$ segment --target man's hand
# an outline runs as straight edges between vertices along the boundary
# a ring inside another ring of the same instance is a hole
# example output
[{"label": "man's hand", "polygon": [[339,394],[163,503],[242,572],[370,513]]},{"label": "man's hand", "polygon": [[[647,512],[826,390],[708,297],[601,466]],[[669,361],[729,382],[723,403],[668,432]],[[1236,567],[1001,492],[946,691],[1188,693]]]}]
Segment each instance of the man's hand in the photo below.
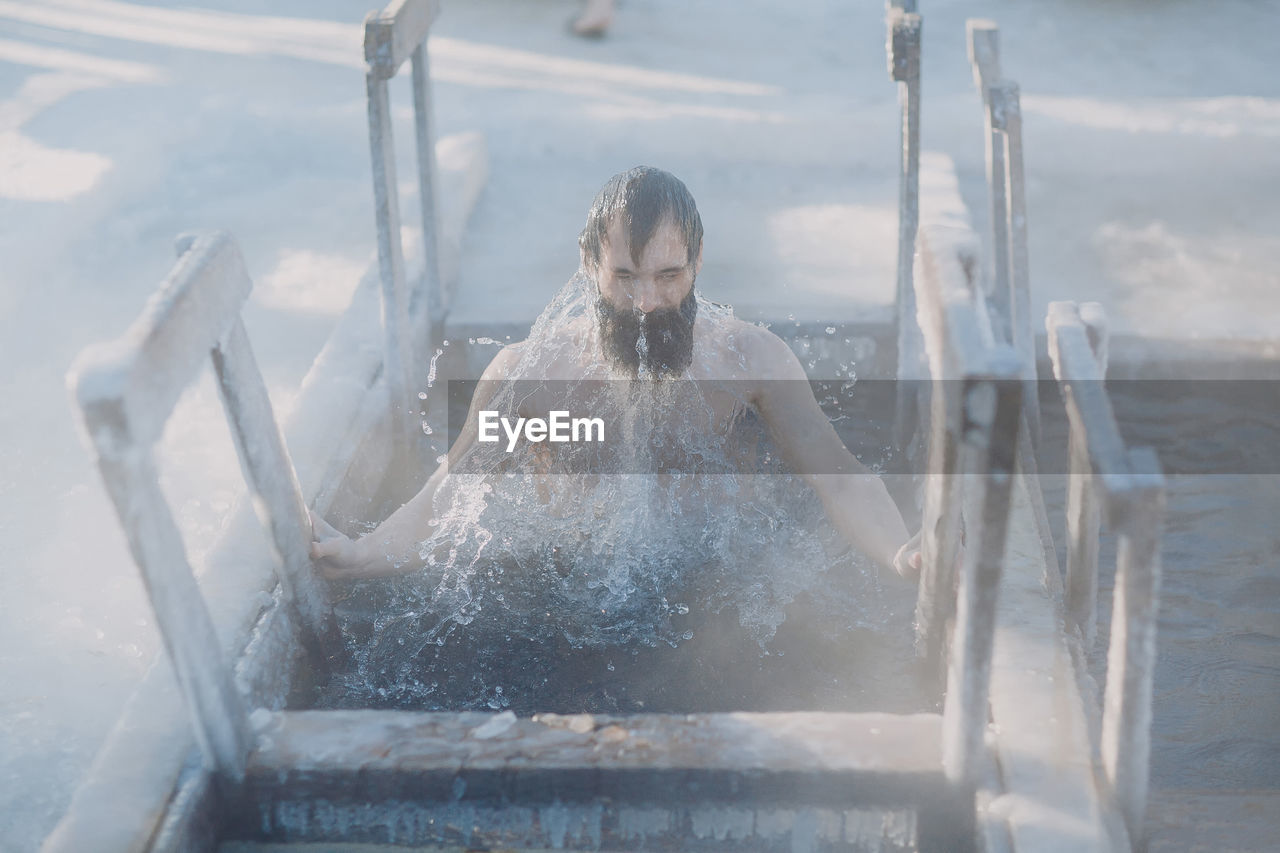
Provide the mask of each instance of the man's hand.
[{"label": "man's hand", "polygon": [[351,580],[363,576],[363,561],[360,556],[355,542],[328,524],[325,520],[309,510],[308,512],[312,527],[312,542],[310,552],[317,569],[329,580]]},{"label": "man's hand", "polygon": [[[923,563],[922,542],[923,527],[898,549],[893,561],[893,567],[903,578],[913,581],[918,580]],[[959,541],[957,545],[953,570],[956,577],[963,565],[966,541],[966,532],[963,517],[959,521]]]},{"label": "man's hand", "polygon": [[912,581],[918,580],[923,561],[922,550],[922,536],[923,528],[900,547],[893,560],[893,567],[904,579]]}]

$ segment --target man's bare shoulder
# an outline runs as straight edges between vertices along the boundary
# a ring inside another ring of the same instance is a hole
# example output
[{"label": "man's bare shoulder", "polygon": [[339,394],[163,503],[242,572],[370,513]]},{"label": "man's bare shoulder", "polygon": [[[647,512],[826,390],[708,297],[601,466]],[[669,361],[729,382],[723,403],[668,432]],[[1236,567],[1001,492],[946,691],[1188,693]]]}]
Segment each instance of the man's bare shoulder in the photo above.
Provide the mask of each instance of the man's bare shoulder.
[{"label": "man's bare shoulder", "polygon": [[731,378],[766,380],[803,376],[803,371],[787,343],[768,328],[733,317],[718,318],[715,322],[714,346],[708,356],[717,373],[729,372],[736,375]]},{"label": "man's bare shoulder", "polygon": [[510,377],[519,363],[527,348],[527,340],[504,345],[493,358],[482,374],[482,380],[501,380]]},{"label": "man's bare shoulder", "polygon": [[579,316],[552,335],[537,336],[506,345],[497,353],[486,369],[482,378],[486,380],[519,379],[572,379],[582,377],[587,366],[584,362],[588,347],[591,326]]}]

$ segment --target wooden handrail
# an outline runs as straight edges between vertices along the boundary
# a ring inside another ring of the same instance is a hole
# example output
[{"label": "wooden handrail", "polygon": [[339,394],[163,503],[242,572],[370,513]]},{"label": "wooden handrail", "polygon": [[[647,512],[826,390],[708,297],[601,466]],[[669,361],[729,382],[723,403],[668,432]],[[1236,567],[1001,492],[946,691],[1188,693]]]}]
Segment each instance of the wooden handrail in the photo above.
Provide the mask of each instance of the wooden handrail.
[{"label": "wooden handrail", "polygon": [[[898,83],[901,114],[897,276],[895,299],[897,339],[897,362],[900,377],[914,369],[909,361],[918,349],[917,334],[914,327],[915,299],[912,282],[914,253],[919,217],[920,120],[920,76],[922,19],[915,11],[914,0],[906,3],[897,0],[891,5],[887,19],[887,54],[890,78]],[[895,400],[894,440],[899,448],[905,448],[916,420],[917,400],[908,386],[900,385]]]},{"label": "wooden handrail", "polygon": [[1033,447],[1039,448],[1040,422],[1039,408],[1034,386],[1036,358],[1034,334],[1031,325],[1027,222],[1019,92],[1017,84],[1001,77],[998,25],[987,19],[966,20],[967,50],[975,85],[982,100],[989,207],[990,257],[986,290],[992,303],[992,323],[997,339],[1014,347],[1023,361],[1026,382],[1023,403]]},{"label": "wooden handrail", "polygon": [[394,77],[405,60],[410,58],[427,37],[430,28],[440,11],[440,0],[394,0],[386,8],[379,12],[370,13],[365,22],[364,47],[365,60],[370,70],[385,81]]},{"label": "wooden handrail", "polygon": [[1119,538],[1101,738],[1103,767],[1114,798],[1135,844],[1141,843],[1149,779],[1151,699],[1155,660],[1155,637],[1161,575],[1159,547],[1166,489],[1156,455],[1148,448],[1127,449],[1119,430],[1103,383],[1107,343],[1104,316],[1099,305],[1051,302],[1046,322],[1051,357],[1069,418],[1070,478],[1067,515],[1069,537],[1065,605],[1068,622],[1078,628],[1088,650],[1096,635],[1098,571],[1098,534],[1102,516]]},{"label": "wooden handrail", "polygon": [[[976,278],[977,240],[969,229],[927,225],[918,234],[920,268],[914,282],[918,316],[931,373],[930,444],[923,517],[923,567],[917,602],[917,645],[922,655],[938,667],[945,656],[947,679],[943,748],[944,767],[951,780],[969,785],[977,778],[985,731],[997,592],[1003,564],[1023,389],[1020,360],[1009,346],[994,343]],[[960,546],[961,502],[978,508],[977,518],[970,518],[968,541],[959,575],[953,573]],[[947,649],[947,627],[954,620]]]},{"label": "wooden handrail", "polygon": [[[422,378],[418,375],[430,344],[429,328],[440,328],[448,306],[441,275],[440,230],[436,193],[437,171],[426,38],[439,9],[438,0],[394,0],[384,11],[371,13],[365,21],[366,84],[371,157],[386,340],[384,366],[395,425],[395,443],[403,458],[413,458],[421,444],[417,394]],[[424,277],[420,290],[407,282],[400,233],[400,212],[388,81],[394,77],[406,59],[411,59],[417,161],[422,223]],[[413,318],[422,315],[425,329],[415,332]],[[428,342],[421,352],[414,345],[416,339]]]},{"label": "wooden handrail", "polygon": [[229,780],[242,778],[251,739],[248,718],[185,551],[181,535],[159,483],[152,450],[179,394],[197,377],[201,361],[212,359],[228,420],[262,523],[268,528],[280,566],[277,573],[286,607],[298,615],[304,641],[319,656],[335,653],[338,639],[329,602],[309,560],[310,527],[302,494],[240,317],[240,308],[251,287],[238,247],[225,233],[179,238],[179,260],[140,318],[119,341],[84,352],[73,369],[71,379],[105,484],[128,538],[187,704],[207,765]]},{"label": "wooden handrail", "polygon": [[1004,148],[1000,135],[992,126],[988,105],[990,88],[1001,80],[998,25],[986,19],[967,19],[966,24],[967,51],[976,87],[982,99],[986,173],[988,188],[989,231],[992,261],[987,266],[986,288],[993,305],[998,337],[1005,342],[1012,342],[1009,269],[1004,260],[1008,255],[1009,238],[1007,227]]}]

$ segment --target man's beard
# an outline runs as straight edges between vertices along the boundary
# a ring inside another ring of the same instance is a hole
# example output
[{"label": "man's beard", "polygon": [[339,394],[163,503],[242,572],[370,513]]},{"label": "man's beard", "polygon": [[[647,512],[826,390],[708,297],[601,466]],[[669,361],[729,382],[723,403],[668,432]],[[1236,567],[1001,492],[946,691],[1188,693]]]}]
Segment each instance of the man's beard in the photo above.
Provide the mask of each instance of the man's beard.
[{"label": "man's beard", "polygon": [[595,309],[603,352],[610,365],[634,377],[644,372],[657,378],[680,376],[692,362],[694,323],[698,311],[693,285],[678,307],[654,310],[645,315],[633,310],[618,310],[602,294],[597,294]]}]

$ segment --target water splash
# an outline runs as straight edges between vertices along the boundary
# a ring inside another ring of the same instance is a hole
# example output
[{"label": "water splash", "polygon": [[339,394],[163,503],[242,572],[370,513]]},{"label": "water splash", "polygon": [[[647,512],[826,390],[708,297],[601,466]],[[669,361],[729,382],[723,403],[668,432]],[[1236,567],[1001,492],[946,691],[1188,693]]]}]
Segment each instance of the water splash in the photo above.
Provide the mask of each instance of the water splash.
[{"label": "water splash", "polygon": [[[535,444],[491,456],[450,475],[436,496],[431,534],[419,547],[424,570],[366,588],[377,615],[366,625],[367,612],[346,621],[358,668],[340,679],[343,689],[362,700],[433,706],[446,691],[477,707],[506,708],[519,687],[506,685],[513,646],[600,651],[610,655],[608,673],[618,653],[681,647],[727,616],[763,656],[796,597],[814,586],[845,547],[824,519],[819,499],[800,478],[786,474],[762,424],[748,405],[738,404],[728,430],[710,428],[716,405],[695,383],[655,378],[644,373],[647,334],[643,322],[637,345],[642,368],[635,381],[599,382],[593,405],[610,407],[621,432],[615,473],[577,473],[569,450],[548,469]],[[593,309],[594,283],[580,272],[559,292],[533,326],[528,341],[503,348],[511,381],[616,380],[620,373],[604,361]],[[694,365],[714,362],[746,379],[747,356],[739,346],[745,327],[728,308],[698,297]],[[863,591],[845,624],[874,627],[885,622],[875,574],[864,560],[845,558],[841,570],[857,577]],[[516,381],[499,385],[488,408],[502,409],[516,405]],[[464,647],[467,670],[440,677],[440,661]],[[748,475],[696,472],[740,470],[743,447],[754,453],[755,466]]]}]

